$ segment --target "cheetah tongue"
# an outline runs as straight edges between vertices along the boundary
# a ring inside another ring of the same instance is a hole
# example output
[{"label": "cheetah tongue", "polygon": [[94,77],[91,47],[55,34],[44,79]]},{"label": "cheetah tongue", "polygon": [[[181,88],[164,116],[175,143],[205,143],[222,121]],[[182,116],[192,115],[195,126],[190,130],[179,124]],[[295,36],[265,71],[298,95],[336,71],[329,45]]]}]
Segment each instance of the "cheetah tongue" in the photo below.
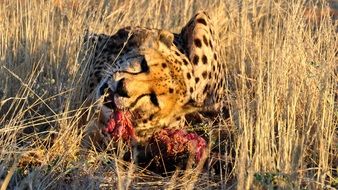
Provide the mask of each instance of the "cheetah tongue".
[{"label": "cheetah tongue", "polygon": [[117,141],[118,140],[122,139],[125,141],[136,140],[137,138],[135,134],[135,129],[134,131],[133,125],[131,121],[131,113],[128,111],[123,110],[119,110],[117,109],[112,113],[108,122],[105,129],[104,130],[111,135],[112,138]]}]

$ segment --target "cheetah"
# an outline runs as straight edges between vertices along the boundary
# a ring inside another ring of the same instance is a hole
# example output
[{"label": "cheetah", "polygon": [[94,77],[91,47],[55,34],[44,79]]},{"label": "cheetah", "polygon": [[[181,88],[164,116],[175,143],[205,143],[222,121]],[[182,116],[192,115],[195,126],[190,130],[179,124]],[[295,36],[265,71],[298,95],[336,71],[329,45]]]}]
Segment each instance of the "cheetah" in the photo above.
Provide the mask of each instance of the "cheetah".
[{"label": "cheetah", "polygon": [[84,121],[99,131],[90,137],[101,138],[105,128],[114,110],[122,110],[127,109],[131,113],[133,129],[138,142],[144,142],[163,129],[184,129],[185,123],[185,115],[196,112],[206,110],[218,111],[222,106],[222,100],[225,93],[225,65],[221,64],[219,60],[217,38],[210,18],[206,13],[201,11],[196,14],[182,29],[179,34],[160,29],[152,29],[141,27],[128,27],[121,29],[114,35],[96,34],[88,35],[84,44],[90,52],[88,58],[87,76],[82,89],[82,100],[92,103],[97,102],[96,108],[98,114],[90,121]]}]

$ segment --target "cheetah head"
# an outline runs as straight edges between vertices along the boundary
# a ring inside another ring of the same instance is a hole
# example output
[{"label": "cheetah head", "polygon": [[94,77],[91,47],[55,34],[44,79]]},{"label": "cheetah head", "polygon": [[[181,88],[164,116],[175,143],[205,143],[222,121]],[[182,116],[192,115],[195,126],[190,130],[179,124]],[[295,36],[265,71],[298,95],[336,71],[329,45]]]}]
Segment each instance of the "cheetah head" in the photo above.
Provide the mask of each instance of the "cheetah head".
[{"label": "cheetah head", "polygon": [[184,124],[183,116],[187,114],[219,103],[224,93],[224,65],[217,61],[217,46],[211,21],[206,12],[198,12],[182,29],[180,34],[174,34],[165,30],[151,29],[136,27],[129,27],[121,29],[114,35],[95,34],[87,40],[93,51],[89,59],[89,77],[85,82],[84,93],[91,100],[102,100],[100,106],[100,123],[106,123],[116,111],[125,110],[132,116],[133,128],[139,138],[145,140],[150,137],[156,132],[164,128],[182,128]]},{"label": "cheetah head", "polygon": [[166,127],[178,127],[182,123],[181,117],[198,109],[191,97],[190,82],[193,75],[191,63],[184,53],[182,53],[174,43],[175,38],[174,34],[164,30],[151,30],[140,28],[122,29],[112,36],[106,39],[106,45],[101,50],[102,54],[106,53],[109,57],[101,56],[105,66],[102,73],[102,79],[95,91],[96,99],[104,97],[104,100],[101,109],[106,122],[113,110],[127,110],[131,113],[133,125],[137,136],[143,139],[147,139],[155,132]]}]

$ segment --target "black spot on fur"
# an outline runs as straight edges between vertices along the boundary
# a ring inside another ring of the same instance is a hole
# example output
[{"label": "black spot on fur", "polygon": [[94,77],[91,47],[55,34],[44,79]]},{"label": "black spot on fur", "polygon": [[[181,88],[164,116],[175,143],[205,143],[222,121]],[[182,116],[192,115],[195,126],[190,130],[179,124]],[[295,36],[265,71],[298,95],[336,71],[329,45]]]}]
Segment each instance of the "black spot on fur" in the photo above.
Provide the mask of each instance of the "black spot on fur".
[{"label": "black spot on fur", "polygon": [[97,77],[97,82],[99,83],[101,81],[101,77]]},{"label": "black spot on fur", "polygon": [[202,44],[200,39],[194,39],[194,43],[196,47],[201,48]]},{"label": "black spot on fur", "polygon": [[213,45],[211,40],[209,40],[210,47],[213,49]]},{"label": "black spot on fur", "polygon": [[96,65],[95,70],[99,70],[103,69],[103,66],[101,66],[105,63],[103,62],[98,62],[99,66],[97,66]]},{"label": "black spot on fur", "polygon": [[193,88],[191,86],[190,88],[190,93],[194,92],[193,91]]},{"label": "black spot on fur", "polygon": [[212,31],[210,27],[209,31],[211,35],[212,34],[213,35],[214,34],[213,29]]},{"label": "black spot on fur", "polygon": [[154,114],[152,114],[149,116],[149,120],[152,121],[154,117]]},{"label": "black spot on fur", "polygon": [[208,41],[205,35],[203,35],[203,41],[206,46],[209,46]]},{"label": "black spot on fur", "polygon": [[178,56],[180,56],[180,53],[177,51],[175,51],[175,55]]},{"label": "black spot on fur", "polygon": [[197,18],[197,23],[200,23],[206,26],[207,26],[207,24],[205,20],[206,19],[200,18],[198,20]]},{"label": "black spot on fur", "polygon": [[195,80],[196,83],[198,83],[200,79],[199,77],[196,77]]},{"label": "black spot on fur", "polygon": [[162,63],[162,67],[165,68],[167,67],[167,64],[166,63]]},{"label": "black spot on fur", "polygon": [[204,89],[203,92],[204,93],[206,93],[208,91],[209,87],[209,85],[207,84]]},{"label": "black spot on fur", "polygon": [[219,71],[222,67],[222,66],[219,62],[217,63],[218,69]]},{"label": "black spot on fur", "polygon": [[207,64],[208,62],[206,55],[203,55],[202,60],[203,64]]},{"label": "black spot on fur", "polygon": [[217,62],[217,55],[218,54],[214,53],[214,58]]},{"label": "black spot on fur", "polygon": [[199,58],[196,54],[193,58],[193,63],[194,65],[198,65],[199,59]]},{"label": "black spot on fur", "polygon": [[205,71],[202,73],[202,76],[205,80],[207,77],[207,71]]},{"label": "black spot on fur", "polygon": [[213,71],[217,70],[216,69],[215,65],[213,65],[212,68]]},{"label": "black spot on fur", "polygon": [[173,93],[174,91],[174,89],[170,88],[169,89],[169,93]]},{"label": "black spot on fur", "polygon": [[225,86],[224,85],[224,79],[222,77],[221,82],[221,87]]},{"label": "black spot on fur", "polygon": [[94,72],[95,77],[99,77],[100,75],[100,71],[95,71],[95,74]]},{"label": "black spot on fur", "polygon": [[185,59],[183,59],[184,65],[188,65],[188,61]]},{"label": "black spot on fur", "polygon": [[189,73],[187,73],[187,78],[190,79],[191,79],[191,74]]}]

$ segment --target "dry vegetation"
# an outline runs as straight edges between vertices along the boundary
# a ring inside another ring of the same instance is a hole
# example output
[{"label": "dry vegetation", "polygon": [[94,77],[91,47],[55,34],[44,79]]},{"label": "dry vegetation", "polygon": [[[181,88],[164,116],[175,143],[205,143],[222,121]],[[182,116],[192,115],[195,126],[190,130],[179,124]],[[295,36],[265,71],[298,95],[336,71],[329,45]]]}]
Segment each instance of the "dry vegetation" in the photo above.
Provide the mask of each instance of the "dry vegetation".
[{"label": "dry vegetation", "polygon": [[[331,17],[334,11],[327,8],[325,2],[309,2],[305,4],[299,0],[250,0],[240,3],[236,0],[222,1],[214,0],[206,1],[180,0],[166,1],[130,0],[94,1],[66,0],[52,1],[30,0],[0,0],[0,187],[12,189],[128,189],[157,188],[178,189],[186,188],[219,189],[270,189],[277,186],[286,189],[328,189],[338,187],[337,88],[337,22]],[[210,14],[219,32],[221,57],[227,68],[229,118],[207,119],[196,127],[202,127],[210,138],[214,148],[207,165],[212,161],[214,165],[202,168],[194,167],[164,175],[153,173],[132,163],[123,161],[121,155],[105,151],[83,150],[79,145],[82,130],[75,127],[80,111],[73,108],[74,98],[77,94],[75,88],[81,79],[82,66],[85,62],[78,59],[82,40],[85,29],[94,32],[112,34],[123,26],[134,25],[168,29],[177,32],[196,11],[205,8]],[[323,6],[325,11],[320,11]]]}]

